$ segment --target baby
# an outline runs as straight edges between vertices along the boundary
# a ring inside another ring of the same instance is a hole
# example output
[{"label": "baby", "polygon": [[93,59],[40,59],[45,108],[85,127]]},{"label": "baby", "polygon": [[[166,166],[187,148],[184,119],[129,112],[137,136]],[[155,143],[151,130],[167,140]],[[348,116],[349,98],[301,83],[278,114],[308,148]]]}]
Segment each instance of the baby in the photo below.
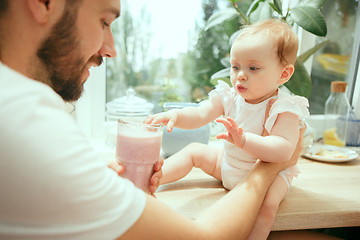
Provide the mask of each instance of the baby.
[{"label": "baby", "polygon": [[[278,87],[287,82],[293,74],[298,47],[298,37],[287,24],[279,20],[272,19],[244,27],[232,45],[230,54],[231,68],[230,76],[232,87],[222,81],[209,94],[209,100],[202,102],[199,107],[191,107],[172,110],[147,117],[145,123],[165,123],[169,132],[174,127],[185,129],[191,129],[198,128],[214,120],[223,124],[228,132],[218,134],[216,138],[226,140],[221,148],[198,143],[192,143],[166,160],[163,169],[163,177],[159,182],[163,184],[177,180],[183,177],[194,167],[200,168],[208,174],[222,181],[224,187],[230,190],[237,184],[243,180],[259,159],[266,162],[286,161],[291,157],[299,138],[299,128],[304,127],[303,120],[309,115],[307,98],[291,95]],[[280,203],[287,194],[292,180],[298,173],[298,167],[294,166],[281,172],[267,193],[256,221],[248,239],[266,239],[275,220],[275,216]],[[276,99],[269,112],[269,116],[265,120],[265,112],[270,99]]]}]

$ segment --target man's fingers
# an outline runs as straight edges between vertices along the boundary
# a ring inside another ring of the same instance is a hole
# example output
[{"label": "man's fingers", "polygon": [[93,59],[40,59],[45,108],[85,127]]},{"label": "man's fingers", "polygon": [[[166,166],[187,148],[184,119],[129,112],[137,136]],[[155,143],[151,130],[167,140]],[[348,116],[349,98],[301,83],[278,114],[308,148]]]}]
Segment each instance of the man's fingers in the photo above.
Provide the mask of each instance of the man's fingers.
[{"label": "man's fingers", "polygon": [[[269,116],[269,113],[273,104],[276,100],[277,99],[270,99],[268,103],[266,109],[265,114],[264,127],[265,125],[265,124]],[[265,126],[263,130],[262,136],[268,136],[269,134],[269,133],[265,128]]]},{"label": "man's fingers", "polygon": [[267,119],[268,119],[270,110],[273,104],[276,100],[277,99],[272,99],[274,98],[270,99],[267,105],[267,107],[265,113],[265,123]]},{"label": "man's fingers", "polygon": [[108,166],[109,168],[113,170],[119,175],[121,175],[125,170],[125,168],[116,161],[113,161],[109,163]]},{"label": "man's fingers", "polygon": [[160,157],[159,161],[155,164],[154,169],[154,171],[159,171],[163,165],[164,164],[164,160]]}]

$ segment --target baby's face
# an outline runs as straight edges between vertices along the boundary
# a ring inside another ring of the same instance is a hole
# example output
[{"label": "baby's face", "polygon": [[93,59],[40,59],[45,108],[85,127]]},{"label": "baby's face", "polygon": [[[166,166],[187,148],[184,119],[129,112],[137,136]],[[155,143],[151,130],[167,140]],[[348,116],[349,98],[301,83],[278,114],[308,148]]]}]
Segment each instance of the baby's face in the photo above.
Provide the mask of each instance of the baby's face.
[{"label": "baby's face", "polygon": [[259,34],[252,36],[248,36],[245,38],[236,40],[232,46],[230,55],[231,65],[231,82],[235,90],[249,103],[255,104],[263,101],[272,96],[276,95],[280,80],[281,75],[284,68],[281,64],[277,56],[276,50],[271,39],[269,37]]}]

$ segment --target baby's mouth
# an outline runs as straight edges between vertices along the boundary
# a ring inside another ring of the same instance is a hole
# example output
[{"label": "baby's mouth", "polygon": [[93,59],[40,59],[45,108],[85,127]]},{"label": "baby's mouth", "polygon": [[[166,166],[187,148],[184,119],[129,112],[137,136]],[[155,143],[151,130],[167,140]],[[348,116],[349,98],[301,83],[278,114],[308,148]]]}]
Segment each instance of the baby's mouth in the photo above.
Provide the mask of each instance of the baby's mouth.
[{"label": "baby's mouth", "polygon": [[241,93],[245,93],[243,92],[247,91],[247,88],[246,88],[240,84],[238,84],[237,87],[238,92]]}]

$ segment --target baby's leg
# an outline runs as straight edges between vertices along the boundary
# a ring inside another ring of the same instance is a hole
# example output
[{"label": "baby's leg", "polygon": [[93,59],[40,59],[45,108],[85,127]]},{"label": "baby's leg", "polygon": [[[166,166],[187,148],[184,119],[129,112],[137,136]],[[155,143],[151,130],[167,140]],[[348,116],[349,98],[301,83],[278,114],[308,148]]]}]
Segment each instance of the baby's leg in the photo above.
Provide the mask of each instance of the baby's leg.
[{"label": "baby's leg", "polygon": [[288,186],[284,179],[279,175],[278,175],[272,185],[269,189],[266,195],[253,228],[250,234],[247,239],[250,240],[250,239],[263,240],[267,239],[275,220],[275,216],[277,212],[279,206],[281,202],[285,197],[288,191]]},{"label": "baby's leg", "polygon": [[162,168],[163,176],[160,181],[160,184],[163,184],[175,181],[181,179],[189,173],[193,167],[201,168],[204,172],[214,177],[219,180],[221,180],[221,164],[223,153],[223,148],[215,146],[210,146],[205,144],[197,143],[191,143],[175,154],[165,160]]}]

